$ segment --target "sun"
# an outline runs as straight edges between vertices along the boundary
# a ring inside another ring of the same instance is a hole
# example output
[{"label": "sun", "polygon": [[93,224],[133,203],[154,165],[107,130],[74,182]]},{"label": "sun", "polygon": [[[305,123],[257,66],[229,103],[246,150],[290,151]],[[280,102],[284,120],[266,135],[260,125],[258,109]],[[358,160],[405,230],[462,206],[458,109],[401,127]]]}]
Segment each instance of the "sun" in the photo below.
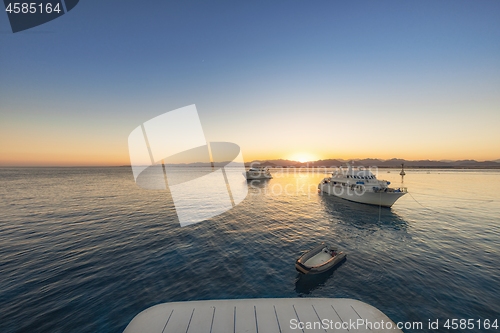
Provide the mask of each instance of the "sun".
[{"label": "sun", "polygon": [[317,160],[316,156],[313,155],[308,153],[296,153],[292,155],[291,155],[289,159],[293,161],[297,161],[303,163]]}]

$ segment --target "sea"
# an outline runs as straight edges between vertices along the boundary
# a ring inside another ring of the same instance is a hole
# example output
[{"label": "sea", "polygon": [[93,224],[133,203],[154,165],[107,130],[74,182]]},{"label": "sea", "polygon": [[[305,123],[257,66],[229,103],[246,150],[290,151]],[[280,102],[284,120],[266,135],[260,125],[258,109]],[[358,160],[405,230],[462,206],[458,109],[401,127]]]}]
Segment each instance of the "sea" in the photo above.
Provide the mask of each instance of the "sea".
[{"label": "sea", "polygon": [[[378,169],[377,178],[391,181],[391,185],[407,187],[408,193],[389,208],[359,204],[318,193],[317,185],[329,170],[321,169],[272,169],[273,180],[250,183],[247,198],[227,212],[199,223],[181,228],[170,193],[165,190],[147,190],[136,186],[130,167],[0,168],[0,332],[122,332],[135,315],[149,307],[164,302],[217,299],[314,297],[351,298],[365,302],[381,310],[395,322],[422,322],[424,329],[404,329],[405,332],[478,332],[500,331],[500,327],[487,329],[479,324],[500,322],[500,170],[408,169],[403,180],[397,169]],[[347,260],[335,269],[316,276],[301,276],[294,268],[295,260],[303,253],[322,242],[334,245],[347,254]],[[445,322],[473,319],[474,327],[446,329]],[[428,322],[438,321],[439,329],[427,329]],[[204,196],[202,192],[193,187],[192,196]]]}]

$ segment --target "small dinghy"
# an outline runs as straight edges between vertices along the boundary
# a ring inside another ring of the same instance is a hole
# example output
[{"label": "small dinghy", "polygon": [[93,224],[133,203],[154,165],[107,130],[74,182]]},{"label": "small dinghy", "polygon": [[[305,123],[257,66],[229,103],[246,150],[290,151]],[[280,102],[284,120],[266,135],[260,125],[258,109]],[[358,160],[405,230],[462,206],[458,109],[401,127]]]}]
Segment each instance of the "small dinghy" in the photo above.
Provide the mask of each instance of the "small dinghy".
[{"label": "small dinghy", "polygon": [[315,274],[324,272],[334,267],[341,262],[346,258],[346,254],[340,251],[340,252],[335,248],[330,247],[322,243],[311,250],[303,254],[296,262],[295,266],[297,271],[304,274]]}]

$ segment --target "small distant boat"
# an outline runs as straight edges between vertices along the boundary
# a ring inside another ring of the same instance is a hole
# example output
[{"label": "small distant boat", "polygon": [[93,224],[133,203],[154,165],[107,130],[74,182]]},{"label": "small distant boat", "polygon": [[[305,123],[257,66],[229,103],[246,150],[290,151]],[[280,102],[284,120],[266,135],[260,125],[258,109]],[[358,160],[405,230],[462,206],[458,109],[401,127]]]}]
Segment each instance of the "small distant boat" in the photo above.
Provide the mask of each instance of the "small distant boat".
[{"label": "small distant boat", "polygon": [[324,272],[334,267],[341,262],[346,258],[346,253],[340,252],[335,248],[330,247],[322,243],[311,250],[303,254],[296,262],[295,266],[297,271],[304,274],[316,274]]},{"label": "small distant boat", "polygon": [[273,178],[270,172],[268,167],[252,167],[243,175],[245,176],[247,180],[270,179],[272,179]]}]

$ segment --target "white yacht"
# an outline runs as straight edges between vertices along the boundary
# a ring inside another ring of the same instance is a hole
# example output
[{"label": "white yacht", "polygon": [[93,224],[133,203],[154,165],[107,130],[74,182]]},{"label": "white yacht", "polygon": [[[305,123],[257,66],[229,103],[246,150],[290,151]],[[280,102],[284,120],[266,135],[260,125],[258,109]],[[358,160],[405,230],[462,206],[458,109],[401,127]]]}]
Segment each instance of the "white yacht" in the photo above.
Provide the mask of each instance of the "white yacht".
[{"label": "white yacht", "polygon": [[268,167],[252,167],[243,175],[245,176],[247,180],[272,179],[273,178],[270,172]]},{"label": "white yacht", "polygon": [[407,193],[407,189],[403,187],[399,188],[389,188],[390,182],[385,180],[378,180],[373,173],[365,169],[354,169],[349,165],[347,172],[340,172],[332,173],[332,176],[323,179],[317,187],[322,192],[355,202],[380,206],[390,207],[401,197]]}]

